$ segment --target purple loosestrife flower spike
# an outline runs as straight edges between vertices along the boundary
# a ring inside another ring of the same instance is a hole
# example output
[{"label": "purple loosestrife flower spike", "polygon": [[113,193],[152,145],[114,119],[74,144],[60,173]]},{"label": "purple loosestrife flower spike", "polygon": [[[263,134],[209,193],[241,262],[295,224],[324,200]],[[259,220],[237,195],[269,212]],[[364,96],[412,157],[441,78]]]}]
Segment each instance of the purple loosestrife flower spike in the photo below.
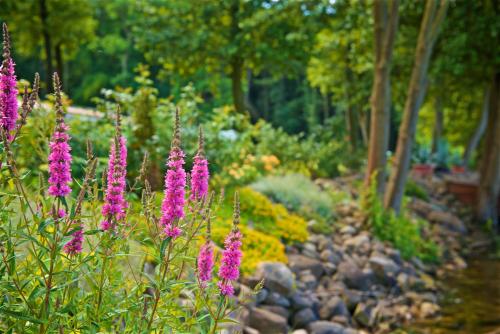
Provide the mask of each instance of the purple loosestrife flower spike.
[{"label": "purple loosestrife flower spike", "polygon": [[208,189],[209,174],[208,167],[208,163],[205,157],[203,149],[204,144],[203,131],[200,125],[199,132],[199,142],[198,149],[197,153],[194,158],[194,162],[191,174],[191,192],[190,199],[193,201],[203,199],[207,195]]},{"label": "purple loosestrife flower spike", "polygon": [[186,179],[186,173],[183,166],[185,154],[180,147],[180,121],[179,110],[177,107],[175,115],[174,135],[172,145],[167,164],[167,172],[165,178],[165,185],[164,198],[162,204],[162,213],[160,221],[164,228],[165,235],[174,239],[178,237],[181,233],[181,229],[177,226],[180,219],[184,218],[185,193]]},{"label": "purple loosestrife flower spike", "polygon": [[64,121],[64,115],[62,106],[61,87],[58,75],[55,72],[53,78],[54,82],[56,121],[56,126],[50,143],[49,166],[49,195],[56,197],[63,197],[70,193],[72,189],[68,186],[71,180],[71,164],[72,158],[70,153],[71,149],[69,142],[70,136],[67,134],[68,128]]},{"label": "purple loosestrife flower spike", "polygon": [[221,280],[219,281],[218,286],[222,295],[231,296],[234,294],[234,289],[231,282],[237,280],[239,277],[239,268],[241,264],[242,252],[241,253],[242,239],[242,235],[238,227],[240,216],[239,198],[237,191],[235,195],[233,226],[232,230],[225,239],[224,245],[224,249],[218,274]]},{"label": "purple loosestrife flower spike", "polygon": [[10,132],[15,129],[18,116],[18,105],[17,96],[18,94],[16,77],[14,69],[15,65],[11,57],[10,50],[10,40],[8,32],[7,25],[3,22],[3,61],[0,73],[0,123],[3,130],[6,134],[8,141],[12,140],[12,135]]},{"label": "purple loosestrife flower spike", "polygon": [[123,222],[128,205],[125,199],[126,181],[127,150],[126,145],[126,140],[121,133],[121,128],[120,109],[117,107],[115,137],[111,142],[107,175],[107,184],[105,198],[105,202],[102,209],[102,215],[105,217],[101,224],[101,228],[104,230],[115,229],[115,222]]},{"label": "purple loosestrife flower spike", "polygon": [[206,283],[212,279],[212,274],[214,265],[214,261],[213,244],[211,240],[210,231],[210,218],[208,218],[207,223],[207,238],[205,243],[200,249],[197,262],[198,272],[198,276],[200,283],[202,287],[206,287]]}]

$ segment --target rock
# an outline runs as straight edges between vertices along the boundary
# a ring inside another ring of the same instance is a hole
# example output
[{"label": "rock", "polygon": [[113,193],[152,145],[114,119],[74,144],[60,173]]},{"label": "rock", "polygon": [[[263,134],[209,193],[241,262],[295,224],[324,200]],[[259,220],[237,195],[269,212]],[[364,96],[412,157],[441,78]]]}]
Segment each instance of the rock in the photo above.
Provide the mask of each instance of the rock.
[{"label": "rock", "polygon": [[344,282],[349,288],[361,290],[368,290],[372,283],[372,276],[369,272],[365,272],[360,269],[353,261],[345,261],[339,264],[337,271],[337,274],[340,274]]},{"label": "rock", "polygon": [[420,310],[420,316],[423,318],[429,318],[434,316],[440,311],[440,307],[436,304],[429,302],[423,302],[420,306],[419,312]]},{"label": "rock", "polygon": [[290,313],[287,308],[281,307],[283,306],[269,305],[263,305],[258,308],[263,309],[273,313],[278,314],[282,316],[287,319],[289,318]]},{"label": "rock", "polygon": [[289,308],[290,304],[289,300],[285,297],[276,292],[270,292],[264,301],[263,304],[275,306],[280,306],[285,308]]},{"label": "rock", "polygon": [[289,266],[292,271],[297,274],[305,270],[310,270],[313,275],[318,279],[322,276],[323,272],[323,267],[320,261],[312,258],[301,255],[292,254],[288,256]]},{"label": "rock", "polygon": [[320,307],[319,313],[320,319],[324,320],[328,320],[332,317],[338,315],[342,316],[351,317],[345,303],[341,298],[337,297],[333,297]]},{"label": "rock", "polygon": [[341,227],[340,232],[341,234],[352,235],[356,234],[357,230],[357,229],[352,226],[348,225]]},{"label": "rock", "polygon": [[320,259],[325,262],[335,264],[333,265],[338,265],[341,261],[341,255],[336,252],[332,250],[328,249],[325,250],[320,253]]},{"label": "rock", "polygon": [[265,301],[269,293],[270,292],[266,289],[264,288],[260,290],[259,290],[256,295],[256,303],[259,304]]},{"label": "rock", "polygon": [[303,284],[304,287],[308,290],[312,290],[318,285],[318,281],[316,277],[308,270],[301,272],[300,276],[300,280]]},{"label": "rock", "polygon": [[331,318],[330,321],[340,324],[344,326],[349,326],[349,318],[345,316],[340,315],[336,315]]},{"label": "rock", "polygon": [[304,329],[298,329],[296,330],[295,330],[291,333],[294,334],[308,334],[308,332]]},{"label": "rock", "polygon": [[408,205],[407,207],[415,212],[422,217],[426,219],[431,212],[436,211],[436,207],[429,203],[425,201],[418,198],[414,198]]},{"label": "rock", "polygon": [[360,292],[356,290],[352,290],[346,289],[343,292],[343,296],[346,306],[351,313],[354,312],[355,309],[358,303],[360,303],[362,299],[362,296]]},{"label": "rock", "polygon": [[378,279],[382,283],[386,285],[391,286],[396,283],[396,275],[400,272],[400,267],[391,259],[387,257],[381,255],[378,255],[370,257],[369,262],[370,266]]},{"label": "rock", "polygon": [[324,274],[328,276],[331,276],[336,273],[337,267],[334,263],[331,263],[327,262],[329,263],[324,263],[323,266]]},{"label": "rock", "polygon": [[370,305],[362,303],[360,303],[356,308],[355,313],[354,311],[353,319],[360,325],[366,327],[371,327],[375,322],[375,316],[374,307]]},{"label": "rock", "polygon": [[310,296],[303,294],[299,294],[295,293],[290,299],[291,305],[294,310],[299,310],[307,308],[311,308],[314,306],[314,302]]},{"label": "rock", "polygon": [[294,276],[292,272],[285,264],[278,262],[264,262],[259,264],[256,271],[255,276],[261,280],[264,279],[264,286],[271,291],[279,293],[286,296],[290,295],[294,289],[295,281]]},{"label": "rock", "polygon": [[287,333],[287,319],[277,314],[258,308],[253,308],[250,313],[249,326],[263,333]]},{"label": "rock", "polygon": [[348,239],[344,242],[343,246],[348,249],[355,250],[360,249],[361,247],[370,243],[370,239],[367,235],[363,234],[361,234],[354,237]]},{"label": "rock", "polygon": [[437,211],[432,211],[428,216],[428,220],[434,223],[441,224],[450,230],[458,233],[465,234],[467,230],[464,223],[458,217],[453,214],[449,212]]},{"label": "rock", "polygon": [[243,334],[260,334],[260,331],[257,330],[253,328],[249,327],[245,327],[243,330]]},{"label": "rock", "polygon": [[316,321],[309,324],[308,329],[309,333],[312,334],[346,334],[345,329],[343,326],[327,321]]},{"label": "rock", "polygon": [[292,319],[292,323],[295,328],[304,328],[312,322],[317,320],[317,317],[313,310],[309,308],[306,308],[301,310],[296,313],[295,314]]}]

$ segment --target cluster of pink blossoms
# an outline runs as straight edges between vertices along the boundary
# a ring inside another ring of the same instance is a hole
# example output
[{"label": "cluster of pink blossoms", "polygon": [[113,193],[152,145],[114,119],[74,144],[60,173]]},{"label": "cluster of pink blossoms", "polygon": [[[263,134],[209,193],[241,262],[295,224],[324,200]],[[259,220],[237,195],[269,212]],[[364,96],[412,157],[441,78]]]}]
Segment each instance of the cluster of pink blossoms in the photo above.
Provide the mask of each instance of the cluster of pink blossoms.
[{"label": "cluster of pink blossoms", "polygon": [[0,124],[2,128],[6,133],[7,138],[11,141],[11,131],[15,129],[18,116],[18,107],[17,96],[18,94],[16,77],[14,69],[14,63],[10,55],[10,42],[6,24],[4,22],[3,27],[3,62],[0,71]]},{"label": "cluster of pink blossoms", "polygon": [[165,177],[165,183],[164,198],[162,204],[162,213],[160,222],[164,228],[164,232],[166,236],[175,239],[180,235],[182,231],[178,225],[179,221],[185,216],[184,210],[185,202],[186,173],[183,166],[185,154],[180,147],[180,126],[179,111],[177,108],[176,113],[174,131],[174,137],[167,164],[168,168]]},{"label": "cluster of pink blossoms", "polygon": [[204,155],[203,148],[204,143],[203,134],[201,127],[200,126],[199,135],[199,144],[197,153],[194,158],[192,171],[191,174],[191,190],[190,199],[193,201],[202,199],[207,195],[208,191],[209,174],[208,167],[208,162]]},{"label": "cluster of pink blossoms", "polygon": [[[114,138],[111,143],[108,165],[107,184],[105,199],[105,202],[102,208],[102,214],[105,218],[101,223],[101,228],[104,230],[108,230],[114,228],[114,222],[119,222],[124,220],[128,205],[125,199],[127,155],[126,140],[120,133],[119,116],[117,116],[117,131],[116,138]],[[117,138],[119,139],[117,144]]]},{"label": "cluster of pink blossoms", "polygon": [[71,149],[69,142],[70,136],[67,134],[68,128],[64,121],[64,116],[62,106],[61,86],[57,73],[54,73],[54,88],[56,100],[55,104],[56,114],[56,126],[50,144],[50,153],[48,158],[49,164],[49,182],[50,186],[48,191],[51,196],[58,197],[63,197],[69,194],[71,191],[69,184],[71,181],[71,164],[72,158],[70,153]]},{"label": "cluster of pink blossoms", "polygon": [[[232,296],[234,293],[234,288],[232,282],[237,280],[240,274],[239,269],[241,264],[242,254],[241,248],[242,244],[242,235],[238,228],[240,216],[239,202],[237,194],[235,194],[235,203],[233,228],[226,238],[224,244],[224,248],[218,274],[220,280],[217,285],[218,285],[220,292],[223,296]],[[208,281],[212,280],[212,273],[214,264],[213,253],[213,245],[210,239],[210,223],[207,224],[208,234],[206,243],[200,249],[197,261],[198,265],[198,277],[201,287],[205,287]]]}]

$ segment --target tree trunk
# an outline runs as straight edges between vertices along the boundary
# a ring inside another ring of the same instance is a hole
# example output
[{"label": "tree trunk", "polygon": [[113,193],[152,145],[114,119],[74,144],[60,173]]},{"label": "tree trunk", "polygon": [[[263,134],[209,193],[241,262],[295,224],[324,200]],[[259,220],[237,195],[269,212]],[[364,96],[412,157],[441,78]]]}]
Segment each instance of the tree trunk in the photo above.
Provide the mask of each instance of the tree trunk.
[{"label": "tree trunk", "polygon": [[245,95],[244,101],[246,109],[249,110],[253,122],[257,122],[257,121],[261,116],[259,111],[255,105],[253,103],[251,97],[251,91],[252,93],[254,87],[253,80],[253,74],[251,69],[247,69],[247,79],[248,87],[247,92]]},{"label": "tree trunk", "polygon": [[360,128],[363,147],[366,147],[368,143],[368,139],[367,120],[367,113],[366,111],[362,111],[360,115],[358,115],[359,128]]},{"label": "tree trunk", "polygon": [[444,122],[444,118],[442,98],[439,94],[436,98],[435,103],[435,122],[433,131],[432,148],[432,153],[433,153],[437,152],[442,135],[443,131]]},{"label": "tree trunk", "polygon": [[52,83],[53,69],[52,62],[53,64],[52,55],[51,37],[48,28],[47,20],[48,18],[48,13],[46,4],[46,0],[39,0],[39,13],[41,22],[42,34],[44,42],[45,58],[46,76],[45,81],[46,79],[46,86],[47,92],[51,92],[53,84]]},{"label": "tree trunk", "polygon": [[[231,56],[230,61],[231,72],[230,74],[232,86],[232,92],[233,102],[235,109],[238,113],[245,113],[245,99],[244,92],[242,86],[243,75],[244,67],[244,62],[243,58],[239,55],[237,50],[236,53]],[[237,42],[240,38],[239,15],[239,1],[232,1],[229,8],[229,12],[231,19],[231,23],[230,32],[232,41],[236,41]]]},{"label": "tree trunk", "polygon": [[483,221],[492,220],[494,228],[498,228],[499,217],[497,204],[500,193],[500,72],[496,72],[492,84],[489,102],[489,113],[490,115],[486,132],[484,147],[480,169],[480,177],[478,197],[478,218]]},{"label": "tree trunk", "polygon": [[488,122],[489,107],[490,99],[490,84],[485,88],[482,109],[481,117],[477,127],[474,133],[470,139],[466,148],[463,155],[463,160],[462,162],[464,166],[468,165],[471,159],[472,155],[476,149],[485,130]]},{"label": "tree trunk", "polygon": [[414,141],[419,109],[425,96],[427,83],[427,72],[433,47],[439,31],[440,26],[445,17],[448,4],[448,0],[441,0],[439,3],[435,0],[427,0],[419,34],[414,64],[410,81],[404,109],[403,119],[400,127],[395,159],[384,200],[384,205],[386,209],[392,208],[398,214],[400,210],[403,194],[409,168],[412,148]]},{"label": "tree trunk", "polygon": [[64,66],[62,50],[62,47],[60,43],[58,43],[55,48],[56,69],[61,80],[61,85],[63,90],[65,86]]},{"label": "tree trunk", "polygon": [[376,174],[377,190],[379,194],[384,191],[385,183],[385,176],[386,154],[388,146],[388,141],[391,97],[390,90],[390,74],[392,59],[393,47],[398,24],[399,15],[398,10],[399,0],[393,0],[390,2],[383,0],[375,0],[373,8],[373,12],[375,24],[375,72],[370,101],[371,106],[370,135],[368,154],[368,160],[365,181],[365,185],[369,185],[374,174]]},{"label": "tree trunk", "polygon": [[243,60],[239,57],[235,56],[231,62],[231,74],[232,92],[233,102],[235,109],[238,113],[245,113],[244,96],[244,92],[242,87],[243,65]]}]

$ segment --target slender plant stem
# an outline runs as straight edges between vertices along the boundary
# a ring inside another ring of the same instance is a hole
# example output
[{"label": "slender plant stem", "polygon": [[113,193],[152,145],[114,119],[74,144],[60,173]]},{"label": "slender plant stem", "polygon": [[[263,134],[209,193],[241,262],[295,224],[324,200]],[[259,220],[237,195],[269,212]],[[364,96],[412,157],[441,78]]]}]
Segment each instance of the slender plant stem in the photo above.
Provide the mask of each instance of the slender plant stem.
[{"label": "slender plant stem", "polygon": [[163,285],[165,278],[167,274],[170,262],[170,256],[173,246],[173,240],[171,240],[168,247],[167,253],[165,259],[165,265],[160,282],[159,287],[156,291],[155,296],[155,300],[151,314],[150,318],[148,322],[147,332],[149,333],[160,298],[161,290],[161,289]]}]

